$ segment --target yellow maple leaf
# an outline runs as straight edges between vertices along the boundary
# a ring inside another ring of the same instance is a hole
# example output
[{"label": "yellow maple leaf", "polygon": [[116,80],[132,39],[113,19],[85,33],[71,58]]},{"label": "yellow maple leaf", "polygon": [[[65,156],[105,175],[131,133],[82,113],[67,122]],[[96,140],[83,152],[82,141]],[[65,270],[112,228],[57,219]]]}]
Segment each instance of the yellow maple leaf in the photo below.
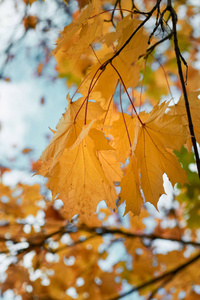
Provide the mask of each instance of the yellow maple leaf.
[{"label": "yellow maple leaf", "polygon": [[164,113],[168,106],[168,103],[162,103],[160,106],[156,105],[153,109],[148,118],[143,124],[139,123],[139,128],[137,140],[137,144],[135,150],[135,155],[136,155],[141,175],[141,187],[145,197],[145,201],[151,202],[155,206],[157,206],[158,199],[164,193],[162,176],[165,172],[173,185],[178,182],[183,185],[187,180],[186,172],[182,168],[172,150],[180,150],[181,147],[185,142],[188,136],[187,132],[185,127],[181,125],[181,120],[179,116],[170,116]]},{"label": "yellow maple leaf", "polygon": [[82,55],[83,57],[85,53],[89,57],[92,53],[92,49],[89,47],[95,42],[99,40],[97,39],[101,36],[103,23],[99,16],[98,16],[93,19],[89,20],[88,20],[86,24],[82,25],[82,26],[78,39],[75,44],[69,45],[67,52],[69,59],[74,59],[72,60],[78,61]]},{"label": "yellow maple leaf", "polygon": [[99,13],[99,7],[100,9],[99,1],[97,0],[89,3],[87,7],[83,9],[83,10],[77,21],[75,22],[70,23],[69,25],[65,27],[63,33],[62,31],[61,38],[57,46],[53,51],[54,56],[57,52],[59,50],[75,35],[79,32],[82,27],[87,24],[89,17],[98,13]]},{"label": "yellow maple leaf", "polygon": [[165,112],[168,107],[168,103],[163,103],[159,106],[157,104],[149,114],[141,113],[139,116],[140,120],[135,121],[135,132],[134,141],[132,145],[132,150],[133,154],[129,159],[129,165],[121,182],[121,202],[126,200],[126,213],[130,210],[137,216],[140,212],[143,201],[141,194],[141,189],[144,195],[145,201],[152,203],[156,207],[160,196],[164,193],[163,182],[163,175],[165,172],[173,185],[178,182],[183,185],[187,180],[186,172],[182,168],[172,150],[180,150],[181,147],[185,142],[188,136],[186,127],[181,124],[181,116],[168,116]]},{"label": "yellow maple leaf", "polygon": [[[68,100],[68,110],[64,113],[57,126],[57,130],[49,145],[47,147],[42,154],[40,160],[44,162],[49,162],[50,158],[58,159],[65,149],[71,147],[75,142],[82,129],[85,120],[86,106],[86,101],[82,98],[72,103],[69,97]],[[96,119],[103,114],[104,110],[101,107],[99,103],[92,102],[88,102],[87,109],[87,123],[91,121]]]},{"label": "yellow maple leaf", "polygon": [[59,197],[64,201],[64,208],[69,219],[70,219],[76,214],[84,215],[88,216],[95,212],[97,205],[101,200],[105,200],[109,207],[114,208],[117,195],[113,181],[119,181],[121,176],[120,169],[120,164],[115,161],[113,148],[108,143],[103,133],[95,129],[91,129],[93,122],[88,125],[84,126],[75,143],[69,148],[65,150],[56,162],[52,160],[46,162],[41,168],[38,173],[49,178],[49,186],[53,193],[54,197],[59,193]]}]

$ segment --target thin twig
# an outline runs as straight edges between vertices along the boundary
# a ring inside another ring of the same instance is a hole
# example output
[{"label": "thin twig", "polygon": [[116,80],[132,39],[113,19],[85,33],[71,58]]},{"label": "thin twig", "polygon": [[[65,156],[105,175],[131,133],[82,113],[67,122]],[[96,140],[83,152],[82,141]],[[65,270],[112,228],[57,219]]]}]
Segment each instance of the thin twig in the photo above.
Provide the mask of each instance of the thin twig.
[{"label": "thin twig", "polygon": [[175,11],[172,6],[171,1],[168,1],[168,5],[165,11],[169,11],[171,15],[173,29],[174,47],[179,76],[182,88],[185,104],[187,115],[189,127],[191,137],[192,145],[193,143],[194,152],[196,160],[197,169],[199,177],[200,179],[200,160],[197,145],[196,139],[194,131],[192,118],[190,108],[189,101],[187,93],[186,86],[183,74],[181,61],[183,61],[183,63],[187,65],[181,54],[179,47],[177,32],[177,15]]},{"label": "thin twig", "polygon": [[150,55],[148,54],[152,54],[151,53],[156,47],[164,42],[164,41],[169,40],[170,40],[173,35],[173,31],[165,37],[154,44],[145,51],[147,52],[139,56],[139,58],[144,57],[146,57]]},{"label": "thin twig", "polygon": [[121,83],[120,86],[120,104],[122,116],[124,123],[128,139],[130,147],[132,146],[132,145],[128,129],[124,114],[122,103],[121,90]]},{"label": "thin twig", "polygon": [[158,0],[156,4],[148,14],[145,20],[140,23],[140,24],[134,31],[122,46],[113,56],[102,64],[101,68],[102,70],[105,69],[108,64],[111,64],[115,57],[116,58],[129,43],[135,35],[139,30],[139,29],[143,27],[146,22],[150,19],[154,12],[159,6],[162,0]]},{"label": "thin twig", "polygon": [[126,231],[117,228],[111,229],[113,228],[100,227],[102,228],[96,227],[88,227],[84,225],[83,225],[78,229],[80,230],[92,233],[95,232],[99,235],[114,234],[122,235],[125,238],[146,238],[152,240],[158,240],[158,239],[162,240],[166,240],[174,242],[177,242],[183,245],[191,245],[196,247],[200,247],[200,243],[199,242],[191,241],[186,241],[182,239],[172,238],[174,237],[168,237],[152,234],[138,233],[134,233]]},{"label": "thin twig", "polygon": [[[35,236],[28,239],[26,241],[29,245],[28,247],[17,250],[16,251],[18,254],[30,251],[35,248],[40,247],[46,248],[46,251],[55,251],[47,249],[45,245],[49,244],[48,243],[48,239],[56,235],[61,236],[67,233],[68,234],[72,235],[78,231],[82,232],[86,232],[91,234],[86,240],[96,237],[101,237],[107,235],[120,235],[124,239],[128,238],[129,239],[133,239],[137,238],[142,239],[148,239],[152,241],[159,240],[164,240],[168,241],[177,242],[184,246],[191,245],[189,246],[200,247],[200,243],[193,241],[186,241],[180,238],[169,237],[161,236],[153,234],[137,233],[122,230],[118,228],[96,227],[89,227],[83,224],[78,227],[74,225],[72,226],[63,226],[56,230],[48,234],[44,234],[39,236]],[[83,242],[83,240],[78,240],[73,243],[69,245],[65,245],[64,247],[73,247],[74,245],[79,244]],[[20,236],[19,239],[11,240],[15,244],[21,243]],[[1,236],[1,242],[5,242],[9,240]],[[9,249],[4,250],[6,251],[1,251],[0,254],[5,253],[10,253]],[[62,250],[60,249],[56,249],[55,252]]]}]

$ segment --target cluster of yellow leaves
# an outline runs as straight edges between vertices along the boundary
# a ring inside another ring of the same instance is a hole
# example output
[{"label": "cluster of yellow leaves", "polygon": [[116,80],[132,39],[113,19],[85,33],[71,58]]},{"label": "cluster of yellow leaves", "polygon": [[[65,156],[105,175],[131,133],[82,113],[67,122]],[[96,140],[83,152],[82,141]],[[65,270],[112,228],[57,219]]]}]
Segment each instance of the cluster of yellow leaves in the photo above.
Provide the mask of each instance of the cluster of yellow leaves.
[{"label": "cluster of yellow leaves", "polygon": [[[118,214],[114,214],[108,209],[100,210],[99,215],[94,216],[86,223],[79,222],[68,224],[64,218],[64,213],[53,208],[52,203],[47,202],[44,210],[45,219],[41,228],[34,230],[34,223],[31,227],[31,231],[26,232],[25,226],[31,226],[24,223],[20,223],[19,220],[37,211],[37,201],[46,199],[39,194],[39,185],[29,186],[21,184],[14,188],[1,184],[0,189],[0,209],[7,215],[6,224],[1,224],[0,245],[0,252],[6,254],[13,253],[12,246],[18,254],[15,263],[8,266],[5,279],[1,283],[2,294],[9,289],[14,289],[15,295],[19,295],[24,299],[30,299],[34,297],[50,299],[70,299],[68,291],[73,288],[76,293],[78,299],[110,299],[117,296],[122,290],[124,281],[133,286],[139,286],[147,282],[170,272],[164,279],[173,275],[172,280],[168,280],[165,285],[165,293],[170,295],[173,300],[177,299],[178,292],[182,290],[193,300],[196,295],[192,286],[199,283],[199,261],[188,265],[181,272],[173,273],[181,265],[187,264],[197,253],[194,249],[190,251],[189,257],[185,257],[186,249],[181,242],[181,247],[164,255],[156,252],[156,246],[151,247],[145,242],[146,220],[153,218],[146,210],[142,209],[140,218],[130,218],[129,227],[125,229],[122,221],[118,218]],[[183,223],[181,212],[178,218],[174,214],[168,214],[168,227],[162,225],[163,220],[153,219],[156,225],[154,232],[155,236],[180,240],[188,229],[182,225],[181,229],[178,225],[171,227],[175,220]],[[110,262],[109,251],[115,241],[123,244],[127,255],[119,253],[115,262]],[[16,214],[14,207],[10,213],[14,218],[9,219],[9,212],[4,204],[15,204],[19,198],[19,188],[21,193],[22,202],[18,203],[20,214]],[[149,288],[142,290],[142,295],[149,296],[162,282],[158,281]],[[104,270],[99,263],[110,264],[110,270]],[[106,243],[103,237],[107,231]],[[191,238],[196,241],[197,234]],[[172,293],[172,287],[177,288]],[[25,249],[22,242],[26,242]],[[7,243],[11,239],[13,243]],[[97,218],[101,216],[101,221]],[[108,219],[112,217],[112,222]]]},{"label": "cluster of yellow leaves", "polygon": [[14,189],[12,189],[8,186],[6,186],[2,183],[0,181],[0,217],[1,221],[8,222],[6,221],[13,222],[14,222],[17,217],[20,218],[26,218],[27,215],[31,214],[35,217],[40,207],[36,205],[38,204],[40,200],[44,199],[43,198],[40,193],[40,185],[38,184],[32,185],[34,186],[24,185],[19,183]]},{"label": "cluster of yellow leaves", "polygon": [[[92,128],[94,121],[89,121],[89,124],[83,126],[84,118],[84,113],[79,113],[75,123],[74,118],[80,108],[82,98],[79,100],[70,104],[69,108],[60,121],[57,132],[49,145],[42,155],[41,160],[46,162],[41,165],[39,173],[45,176],[49,177],[49,186],[55,197],[59,192],[61,199],[66,201],[65,209],[68,218],[72,218],[77,213],[89,215],[96,210],[97,205],[103,198],[107,201],[111,207],[115,208],[115,200],[117,197],[113,181],[120,181],[121,174],[120,165],[116,160],[113,148],[110,146],[103,133],[99,130]],[[103,111],[98,103],[88,102],[88,119],[90,120],[103,112]]]},{"label": "cluster of yellow leaves", "polygon": [[[78,100],[73,100],[68,95],[68,105],[65,113],[58,124],[54,137],[40,158],[41,162],[38,174],[49,178],[49,187],[53,193],[53,197],[58,197],[63,200],[67,219],[71,219],[76,213],[85,218],[95,212],[97,205],[101,200],[105,200],[108,206],[115,209],[117,198],[120,197],[120,203],[126,200],[126,212],[131,211],[134,215],[139,215],[143,201],[148,201],[156,207],[160,196],[164,193],[163,182],[163,174],[166,173],[173,186],[178,182],[182,185],[187,182],[187,176],[173,152],[175,150],[179,151],[181,147],[190,138],[187,121],[182,97],[177,106],[169,107],[168,103],[156,104],[150,113],[143,113],[137,114],[129,89],[133,90],[139,83],[141,65],[138,59],[147,49],[147,36],[143,29],[139,30],[117,56],[112,58],[123,46],[140,23],[132,14],[128,13],[122,20],[118,20],[115,30],[111,31],[109,22],[102,22],[111,15],[105,11],[101,11],[100,1],[96,0],[83,9],[79,17],[65,28],[53,53],[58,61],[58,68],[60,73],[65,72],[65,68],[77,78],[76,82],[82,81],[77,91],[82,95]],[[199,101],[196,94],[190,96],[195,129],[199,138],[198,126],[199,120]],[[126,103],[122,99],[121,88],[117,107],[112,97],[117,97],[116,90],[120,83],[127,96],[126,102],[131,103],[132,110],[129,114],[125,113],[123,107]],[[115,186],[120,184],[121,191],[118,196]],[[120,168],[124,164],[124,177]]]}]

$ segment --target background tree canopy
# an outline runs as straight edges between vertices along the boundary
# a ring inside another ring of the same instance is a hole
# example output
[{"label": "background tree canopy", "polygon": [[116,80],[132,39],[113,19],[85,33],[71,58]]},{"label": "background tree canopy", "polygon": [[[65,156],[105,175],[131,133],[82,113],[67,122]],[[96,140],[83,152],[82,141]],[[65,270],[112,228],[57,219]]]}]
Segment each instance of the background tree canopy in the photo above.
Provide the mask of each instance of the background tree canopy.
[{"label": "background tree canopy", "polygon": [[135,1],[127,0],[107,1],[101,0],[69,1],[1,0],[0,5],[2,32],[0,83],[1,88],[0,139],[2,145],[0,155],[0,285],[1,299],[101,299],[105,300],[124,299],[184,299],[195,300],[200,298],[200,237],[199,233],[200,199],[200,163],[199,156],[200,128],[199,72],[200,64],[200,6],[198,1],[180,0],[176,1],[152,0]]}]

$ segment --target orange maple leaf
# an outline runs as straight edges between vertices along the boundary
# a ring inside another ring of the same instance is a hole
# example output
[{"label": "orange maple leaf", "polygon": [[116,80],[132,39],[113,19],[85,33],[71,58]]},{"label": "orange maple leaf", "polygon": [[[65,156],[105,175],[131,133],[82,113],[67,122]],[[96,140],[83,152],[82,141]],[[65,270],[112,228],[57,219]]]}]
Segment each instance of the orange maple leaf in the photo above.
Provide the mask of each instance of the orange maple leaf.
[{"label": "orange maple leaf", "polygon": [[[64,113],[57,126],[57,130],[49,145],[47,147],[42,154],[40,160],[46,162],[53,158],[54,160],[59,158],[62,154],[65,149],[71,147],[75,142],[81,131],[84,124],[85,119],[86,101],[82,98],[72,103],[70,98],[68,98],[68,110]],[[102,115],[104,111],[101,107],[99,103],[89,102],[87,106],[87,123],[93,120],[98,119],[98,117]]]},{"label": "orange maple leaf", "polygon": [[49,186],[53,193],[54,197],[59,193],[59,197],[64,201],[64,208],[70,220],[75,214],[87,215],[88,216],[95,212],[97,205],[101,200],[105,200],[110,208],[115,208],[115,201],[118,198],[113,181],[120,181],[121,174],[120,165],[115,158],[115,153],[102,132],[91,128],[93,123],[92,121],[89,125],[84,126],[75,143],[69,148],[64,150],[55,163],[51,159],[42,165],[38,173],[49,178]]},{"label": "orange maple leaf", "polygon": [[[172,150],[180,150],[181,146],[184,144],[188,137],[186,126],[182,126],[180,116],[168,116],[165,112],[168,107],[168,103],[162,103],[160,106],[156,105],[148,116],[140,113],[140,123],[137,119],[136,125],[135,138],[132,148],[135,158],[131,156],[128,163],[132,165],[127,168],[127,173],[123,179],[121,185],[121,198],[122,200],[126,199],[128,209],[126,211],[130,210],[135,214],[139,214],[142,201],[140,189],[142,189],[145,200],[151,203],[156,207],[160,196],[164,193],[163,182],[163,174],[166,173],[173,186],[178,182],[183,185],[187,180],[186,172],[182,168]],[[129,192],[125,191],[127,186],[129,187]],[[132,198],[130,190],[132,191]],[[146,120],[144,123],[141,121]]]}]

